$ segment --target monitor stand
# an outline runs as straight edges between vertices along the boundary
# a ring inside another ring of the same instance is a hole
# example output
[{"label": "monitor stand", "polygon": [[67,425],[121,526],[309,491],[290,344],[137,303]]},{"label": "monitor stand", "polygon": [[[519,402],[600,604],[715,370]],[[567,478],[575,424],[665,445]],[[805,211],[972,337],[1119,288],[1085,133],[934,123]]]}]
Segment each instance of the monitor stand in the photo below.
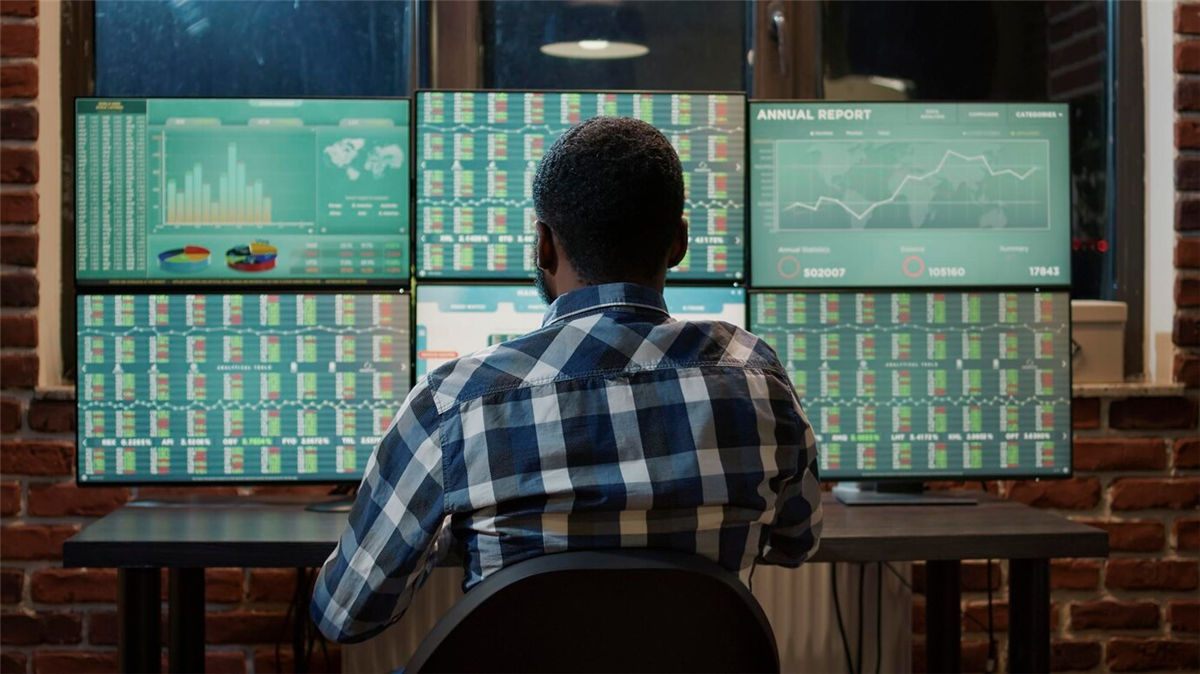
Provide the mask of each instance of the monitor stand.
[{"label": "monitor stand", "polygon": [[934,505],[978,505],[978,500],[974,495],[951,492],[929,492],[925,490],[924,484],[919,482],[876,483],[868,482],[850,482],[836,485],[832,491],[839,502],[849,506],[911,505],[915,506]]}]

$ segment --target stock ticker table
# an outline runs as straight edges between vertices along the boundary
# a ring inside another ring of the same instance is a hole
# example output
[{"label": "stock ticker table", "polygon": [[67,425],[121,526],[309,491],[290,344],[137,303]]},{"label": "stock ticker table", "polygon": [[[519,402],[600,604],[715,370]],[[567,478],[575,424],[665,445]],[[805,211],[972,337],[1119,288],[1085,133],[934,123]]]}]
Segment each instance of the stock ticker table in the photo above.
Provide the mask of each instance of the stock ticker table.
[{"label": "stock ticker table", "polygon": [[[64,567],[116,567],[119,571],[120,667],[123,672],[158,671],[161,665],[161,569],[168,569],[169,624],[168,641],[170,671],[202,671],[204,667],[205,622],[204,569],[208,567],[318,567],[328,558],[346,522],[346,514],[305,510],[306,502],[258,499],[238,501],[195,498],[174,502],[133,502],[94,522],[64,544]],[[1010,671],[1050,671],[1050,558],[1106,556],[1109,542],[1105,532],[1035,508],[981,494],[976,506],[845,506],[826,493],[824,500],[824,527],[819,550],[811,562],[846,563],[925,561],[928,672],[953,672],[961,670],[960,561],[968,559],[1009,559]]]}]

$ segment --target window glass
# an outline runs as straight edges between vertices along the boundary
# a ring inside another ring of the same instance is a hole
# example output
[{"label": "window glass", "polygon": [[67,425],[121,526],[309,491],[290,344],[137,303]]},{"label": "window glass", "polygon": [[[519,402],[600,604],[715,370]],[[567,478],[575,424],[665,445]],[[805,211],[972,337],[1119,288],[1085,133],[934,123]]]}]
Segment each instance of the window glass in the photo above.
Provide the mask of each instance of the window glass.
[{"label": "window glass", "polygon": [[342,2],[241,0],[237,2],[202,2],[195,0],[97,0],[95,21],[96,43],[96,93],[101,96],[207,96],[230,97],[261,96],[369,96],[406,95],[410,89],[410,43],[412,3],[405,1]]}]

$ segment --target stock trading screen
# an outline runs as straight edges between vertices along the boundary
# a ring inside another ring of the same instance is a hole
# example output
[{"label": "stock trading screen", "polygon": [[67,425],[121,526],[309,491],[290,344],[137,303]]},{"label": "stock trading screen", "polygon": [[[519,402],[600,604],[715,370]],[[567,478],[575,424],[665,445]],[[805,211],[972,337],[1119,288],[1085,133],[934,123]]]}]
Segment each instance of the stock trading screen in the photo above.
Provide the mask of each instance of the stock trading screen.
[{"label": "stock trading screen", "polygon": [[821,479],[870,481],[882,478],[918,480],[981,476],[1047,476],[1069,474],[1071,449],[1069,299],[1067,292],[801,292],[752,294],[750,329],[772,345],[787,368],[819,442]]},{"label": "stock trading screen", "polygon": [[[416,326],[416,375],[421,376],[450,360],[499,343],[519,337],[540,327],[547,308],[533,286],[420,285],[417,289]],[[745,312],[745,292],[743,288],[723,287],[666,287],[664,297],[672,317],[681,320],[720,320],[743,327]]]},{"label": "stock trading screen", "polygon": [[1066,104],[818,103],[754,102],[750,104],[752,237],[752,280],[756,287],[1066,286],[1070,280],[1070,174],[1068,110]]},{"label": "stock trading screen", "polygon": [[76,101],[76,276],[84,283],[155,281],[194,283],[198,281],[396,281],[409,275],[409,100],[228,99],[80,99]]},{"label": "stock trading screen", "polygon": [[409,356],[409,297],[403,293],[383,294],[168,294],[79,296],[78,478],[80,482],[321,481],[356,481],[410,387]]},{"label": "stock trading screen", "polygon": [[503,92],[417,92],[416,268],[419,278],[531,278],[534,213],[530,189],[537,164],[550,145],[570,126],[595,116],[630,116],[652,124],[663,132],[681,157],[685,182],[685,215],[690,223],[690,246],[684,261],[669,273],[673,278],[736,280],[744,277],[744,155],[745,145],[744,96],[734,94],[567,93]]}]

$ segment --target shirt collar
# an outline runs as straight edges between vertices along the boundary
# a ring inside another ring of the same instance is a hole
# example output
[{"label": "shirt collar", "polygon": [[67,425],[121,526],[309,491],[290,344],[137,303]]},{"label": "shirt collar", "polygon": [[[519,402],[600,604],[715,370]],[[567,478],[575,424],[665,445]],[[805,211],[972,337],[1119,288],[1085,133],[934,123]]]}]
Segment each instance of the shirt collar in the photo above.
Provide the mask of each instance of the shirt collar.
[{"label": "shirt collar", "polygon": [[610,283],[581,288],[561,295],[550,305],[542,323],[543,327],[603,309],[618,308],[635,311],[643,310],[658,312],[669,317],[665,301],[660,293],[650,287],[628,283]]}]

